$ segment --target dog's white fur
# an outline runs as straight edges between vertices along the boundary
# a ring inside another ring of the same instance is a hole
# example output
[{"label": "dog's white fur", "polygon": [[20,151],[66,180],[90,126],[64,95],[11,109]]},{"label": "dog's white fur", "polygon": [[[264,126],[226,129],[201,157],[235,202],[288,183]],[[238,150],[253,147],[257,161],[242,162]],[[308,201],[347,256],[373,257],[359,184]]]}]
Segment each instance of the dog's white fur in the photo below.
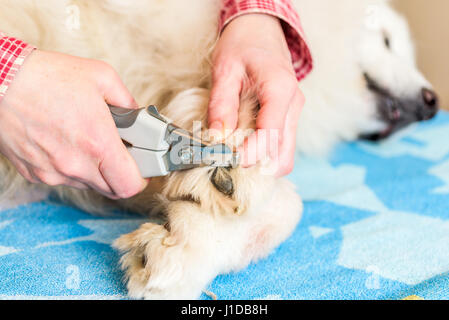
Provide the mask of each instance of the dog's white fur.
[{"label": "dog's white fur", "polygon": [[[268,254],[294,230],[302,211],[301,201],[289,182],[262,174],[260,165],[250,169],[235,169],[228,172],[222,171],[223,179],[233,179],[234,193],[231,197],[223,195],[211,183],[211,168],[204,168],[175,173],[166,178],[155,179],[144,193],[131,200],[113,203],[93,194],[61,188],[57,190],[62,198],[92,212],[102,211],[110,205],[117,205],[148,214],[154,207],[164,212],[167,222],[165,226],[149,223],[130,234],[122,237],[115,244],[124,254],[121,261],[127,273],[129,294],[137,298],[196,298],[208,283],[218,274],[241,269],[251,262]],[[63,52],[74,55],[104,60],[115,68],[140,105],[155,104],[162,108],[162,113],[184,128],[191,129],[193,120],[206,121],[211,69],[209,57],[217,38],[217,21],[220,0],[202,0],[137,0],[132,2],[121,0],[71,0],[18,1],[0,0],[0,30],[36,45],[41,49]],[[301,16],[315,62],[315,70],[300,86],[307,100],[298,129],[298,150],[309,153],[326,153],[338,140],[355,138],[361,133],[381,129],[383,125],[376,118],[376,103],[363,82],[362,71],[368,70],[387,86],[402,95],[426,85],[426,81],[416,70],[413,51],[405,22],[382,0],[295,0],[295,4]],[[254,127],[253,113],[256,104],[248,89],[242,97],[239,126],[244,129]],[[2,177],[10,176],[5,185],[11,190],[22,182],[7,161],[3,160]],[[382,42],[385,31],[393,38],[393,50],[388,53]],[[80,11],[80,28],[67,16]],[[369,14],[374,14],[378,27],[367,24]],[[245,136],[237,136],[233,144],[238,145]],[[379,60],[388,68],[378,68]],[[378,12],[370,13],[369,8],[377,8]]]}]

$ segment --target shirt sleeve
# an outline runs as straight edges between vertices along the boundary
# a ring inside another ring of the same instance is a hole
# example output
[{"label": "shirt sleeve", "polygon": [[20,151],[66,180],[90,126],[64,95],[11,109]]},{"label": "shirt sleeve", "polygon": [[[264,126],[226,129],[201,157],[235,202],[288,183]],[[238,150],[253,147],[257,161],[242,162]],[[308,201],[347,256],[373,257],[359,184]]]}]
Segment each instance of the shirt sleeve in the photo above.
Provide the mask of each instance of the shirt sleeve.
[{"label": "shirt sleeve", "polygon": [[278,17],[281,21],[287,43],[289,47],[294,67],[298,81],[302,80],[309,74],[313,67],[313,61],[300,21],[299,17],[290,0],[222,0],[222,9],[220,15],[220,19],[219,26],[221,30],[232,20],[241,15],[251,13],[263,13]]},{"label": "shirt sleeve", "polygon": [[16,74],[24,62],[26,57],[36,48],[18,39],[12,37],[8,37],[0,31],[0,101],[6,93],[9,86],[13,80]]}]

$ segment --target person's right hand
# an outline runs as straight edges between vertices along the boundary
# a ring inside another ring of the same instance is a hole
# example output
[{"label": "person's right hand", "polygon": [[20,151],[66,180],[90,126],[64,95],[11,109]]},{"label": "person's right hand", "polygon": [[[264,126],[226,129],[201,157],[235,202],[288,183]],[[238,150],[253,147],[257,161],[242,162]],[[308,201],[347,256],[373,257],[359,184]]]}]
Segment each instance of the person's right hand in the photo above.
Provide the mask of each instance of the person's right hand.
[{"label": "person's right hand", "polygon": [[64,185],[81,189],[92,188],[106,196],[114,199],[131,197],[143,190],[147,183],[141,176],[135,162],[127,151],[119,136],[107,104],[125,108],[138,108],[137,104],[112,67],[103,62],[54,53],[35,50],[26,60],[4,97],[0,102],[0,152],[9,159],[21,175],[33,183],[44,183],[51,186]]}]

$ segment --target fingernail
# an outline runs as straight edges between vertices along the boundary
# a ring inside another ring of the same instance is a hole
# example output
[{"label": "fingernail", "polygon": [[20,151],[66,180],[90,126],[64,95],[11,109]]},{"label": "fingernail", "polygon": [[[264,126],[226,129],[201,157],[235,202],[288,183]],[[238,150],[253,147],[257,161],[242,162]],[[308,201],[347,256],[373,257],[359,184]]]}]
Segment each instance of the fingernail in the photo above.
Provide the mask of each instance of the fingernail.
[{"label": "fingernail", "polygon": [[134,98],[131,104],[130,108],[136,109],[140,108],[136,100]]},{"label": "fingernail", "polygon": [[215,121],[210,125],[210,129],[212,129],[216,130],[220,132],[223,130],[223,126],[224,127],[222,122],[220,121]]},{"label": "fingernail", "polygon": [[144,191],[148,185],[150,179],[143,179],[141,190],[142,191]]},{"label": "fingernail", "polygon": [[239,165],[243,168],[247,168],[251,165],[248,164],[248,159],[243,146],[241,146],[237,148],[237,151],[240,157],[240,161]]},{"label": "fingernail", "polygon": [[225,128],[222,122],[220,121],[214,121],[210,126],[209,130],[209,134],[212,140],[215,141],[219,141],[223,140],[224,136],[224,128]]}]

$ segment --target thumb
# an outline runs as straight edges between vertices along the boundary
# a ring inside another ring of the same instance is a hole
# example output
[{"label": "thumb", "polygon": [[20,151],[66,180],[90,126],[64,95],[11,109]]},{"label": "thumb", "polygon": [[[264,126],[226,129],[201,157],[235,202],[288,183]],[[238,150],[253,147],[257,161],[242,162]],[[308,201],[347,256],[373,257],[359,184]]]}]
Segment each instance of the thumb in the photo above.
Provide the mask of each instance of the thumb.
[{"label": "thumb", "polygon": [[105,82],[102,86],[104,98],[106,102],[110,105],[123,108],[131,109],[135,109],[139,108],[137,103],[122,81],[117,73],[111,68],[110,73],[109,71]]},{"label": "thumb", "polygon": [[108,117],[107,122],[107,126],[104,130],[105,141],[104,142],[107,147],[105,148],[100,156],[99,170],[104,180],[114,194],[121,198],[128,198],[133,196],[142,191],[146,186],[148,181],[142,178],[137,164],[122,141],[118,131],[114,124],[112,117]]},{"label": "thumb", "polygon": [[243,79],[243,74],[241,74],[237,71],[234,71],[230,74],[225,74],[222,72],[214,72],[213,79],[213,84],[211,92],[211,96],[208,109],[208,118],[209,128],[217,139],[220,140],[225,139],[227,130],[235,130],[238,123],[238,114],[240,99],[240,95]]},{"label": "thumb", "polygon": [[136,163],[118,137],[114,137],[105,152],[103,159],[99,165],[99,169],[104,179],[112,191],[120,198],[129,198],[141,192],[147,186],[148,181],[142,178]]}]

